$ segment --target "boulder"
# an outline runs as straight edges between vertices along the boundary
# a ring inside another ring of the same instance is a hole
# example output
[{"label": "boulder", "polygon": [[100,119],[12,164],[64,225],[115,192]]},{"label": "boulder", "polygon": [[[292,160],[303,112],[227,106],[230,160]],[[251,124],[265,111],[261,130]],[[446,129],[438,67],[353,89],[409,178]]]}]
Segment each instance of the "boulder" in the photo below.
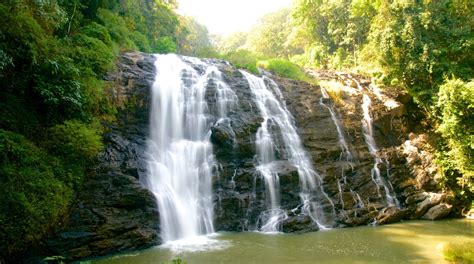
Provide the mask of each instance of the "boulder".
[{"label": "boulder", "polygon": [[436,220],[441,219],[447,216],[451,213],[452,209],[452,205],[446,204],[447,203],[443,203],[439,204],[430,208],[422,217],[422,219],[429,220]]},{"label": "boulder", "polygon": [[381,225],[385,224],[389,224],[399,222],[404,219],[405,219],[409,216],[411,212],[410,210],[406,210],[400,209],[395,206],[391,206],[386,208],[385,208],[381,211],[380,212],[376,219],[377,219],[377,223]]},{"label": "boulder", "polygon": [[298,215],[294,216],[291,216],[286,219],[282,222],[282,231],[286,233],[302,233],[318,231],[319,229],[318,225],[308,216],[306,215]]},{"label": "boulder", "polygon": [[446,198],[446,194],[432,193],[427,193],[427,197],[421,202],[417,204],[416,209],[414,214],[414,218],[419,218],[425,214],[430,208],[440,203]]}]

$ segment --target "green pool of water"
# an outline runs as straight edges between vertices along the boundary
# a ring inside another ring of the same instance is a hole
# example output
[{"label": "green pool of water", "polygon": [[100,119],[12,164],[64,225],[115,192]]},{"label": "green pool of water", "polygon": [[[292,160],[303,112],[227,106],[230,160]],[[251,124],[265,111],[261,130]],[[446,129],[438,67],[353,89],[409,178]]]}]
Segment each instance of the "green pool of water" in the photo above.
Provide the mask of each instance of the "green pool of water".
[{"label": "green pool of water", "polygon": [[92,263],[102,264],[149,263],[168,263],[173,259],[179,258],[189,264],[202,263],[328,263],[444,263],[442,249],[448,243],[459,243],[474,242],[474,221],[464,220],[448,220],[435,222],[423,221],[415,221],[375,227],[364,227],[337,229],[297,235],[293,234],[264,234],[252,232],[240,233],[223,233],[214,238],[217,242],[217,248],[194,252],[177,252],[168,248],[158,247],[128,254],[106,257],[92,261]]}]

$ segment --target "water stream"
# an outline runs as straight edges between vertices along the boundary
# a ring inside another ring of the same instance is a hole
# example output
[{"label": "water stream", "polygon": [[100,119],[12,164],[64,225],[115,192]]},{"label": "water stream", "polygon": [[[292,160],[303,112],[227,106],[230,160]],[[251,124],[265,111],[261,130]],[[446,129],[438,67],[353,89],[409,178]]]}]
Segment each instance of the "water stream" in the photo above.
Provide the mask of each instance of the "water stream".
[{"label": "water stream", "polygon": [[[279,231],[279,225],[286,216],[285,212],[280,209],[280,191],[278,174],[273,168],[280,160],[286,160],[296,167],[299,175],[301,189],[302,213],[309,215],[317,223],[319,227],[323,229],[331,226],[332,217],[325,212],[323,203],[329,203],[332,211],[334,215],[334,204],[325,192],[322,186],[322,179],[318,173],[314,170],[308,155],[303,149],[299,135],[297,134],[293,119],[282,99],[281,92],[276,84],[266,77],[258,77],[244,71],[241,71],[248,81],[256,103],[263,118],[261,125],[257,132],[256,139],[258,170],[264,178],[267,194],[269,198],[267,209],[269,210],[263,214],[263,225],[260,229],[265,232],[275,232]],[[278,144],[281,140],[283,144]],[[274,95],[276,94],[280,100]]]},{"label": "water stream", "polygon": [[[331,118],[336,128],[341,149],[341,153],[339,158],[341,170],[341,177],[337,181],[340,202],[343,210],[346,209],[343,198],[343,187],[346,187],[348,183],[347,178],[345,171],[348,165],[350,169],[354,169],[352,163],[354,159],[346,139],[342,125],[334,109],[333,105],[325,102],[330,99],[330,98],[326,90],[322,86],[321,89],[322,96],[320,100],[320,104],[328,110],[331,116]],[[351,194],[357,207],[363,207],[365,206],[359,194],[355,191],[349,188]]]},{"label": "water stream", "polygon": [[376,185],[379,196],[382,196],[380,192],[380,188],[383,188],[388,205],[400,207],[400,203],[396,197],[393,187],[389,180],[382,177],[381,172],[379,166],[385,166],[387,169],[387,179],[390,176],[389,171],[389,164],[383,161],[378,152],[378,148],[375,141],[373,134],[373,122],[372,118],[370,114],[370,110],[372,102],[369,96],[359,82],[355,79],[351,78],[356,84],[358,89],[361,93],[363,97],[362,110],[363,108],[363,115],[362,126],[364,137],[370,153],[374,159],[374,165],[371,171],[372,180]]},{"label": "water stream", "polygon": [[220,73],[216,67],[208,65],[201,61],[192,61],[206,69],[204,74],[200,74],[176,55],[158,55],[155,64],[157,76],[152,88],[152,98],[150,120],[150,135],[148,145],[148,176],[146,180],[146,186],[155,194],[160,212],[161,234],[164,243],[176,244],[201,244],[206,241],[200,236],[214,233],[213,218],[212,183],[213,171],[216,164],[210,139],[212,122],[205,97],[207,87],[209,82],[214,82],[217,87],[219,122],[223,122],[229,109],[235,100],[235,96],[224,83],[220,81]]}]

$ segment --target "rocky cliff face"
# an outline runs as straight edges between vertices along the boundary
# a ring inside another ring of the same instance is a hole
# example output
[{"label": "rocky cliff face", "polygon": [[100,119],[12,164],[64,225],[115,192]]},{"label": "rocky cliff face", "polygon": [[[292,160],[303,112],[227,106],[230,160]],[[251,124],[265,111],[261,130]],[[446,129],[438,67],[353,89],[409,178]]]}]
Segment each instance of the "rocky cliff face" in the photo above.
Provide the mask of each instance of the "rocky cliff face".
[{"label": "rocky cliff face", "polygon": [[[339,82],[343,86],[331,97],[322,99],[321,87],[274,77],[284,91],[285,98],[294,116],[306,149],[311,153],[315,166],[324,178],[324,188],[328,193],[335,205],[338,213],[337,220],[340,226],[351,226],[367,224],[387,224],[406,219],[438,219],[444,217],[451,212],[451,195],[440,190],[436,182],[439,176],[439,169],[434,162],[433,149],[429,143],[428,135],[417,135],[411,132],[409,116],[402,102],[408,103],[406,95],[389,91],[380,91],[367,80],[357,78],[364,89],[370,95],[372,102],[371,106],[375,140],[380,149],[378,154],[384,161],[379,167],[382,177],[388,180],[393,187],[401,206],[388,206],[384,198],[383,190],[378,189],[371,176],[374,162],[364,138],[362,127],[363,114],[361,106],[362,96],[352,76],[341,74],[315,73],[315,79],[319,81],[329,80]],[[328,109],[322,105],[321,101],[333,108],[341,123],[352,159],[341,159],[341,151],[336,127]]]},{"label": "rocky cliff face", "polygon": [[[389,206],[381,189],[375,184],[371,172],[375,162],[364,139],[362,127],[362,96],[350,76],[331,74],[318,74],[314,77],[319,80],[334,80],[345,85],[335,96],[325,97],[318,85],[272,77],[279,86],[283,96],[282,100],[291,112],[305,149],[311,156],[315,170],[323,177],[323,187],[332,202],[321,204],[324,210],[335,215],[334,227],[354,226],[374,223],[383,224],[395,222],[405,219],[439,219],[451,212],[450,195],[439,191],[436,186],[437,167],[433,165],[429,139],[424,135],[410,134],[410,128],[407,124],[408,117],[401,102],[404,97],[397,98],[374,89],[367,80],[359,80],[373,101],[371,114],[374,121],[374,138],[380,150],[377,154],[385,160],[380,166],[381,176],[392,184],[400,207]],[[100,156],[101,163],[78,196],[64,227],[58,229],[56,235],[45,241],[49,254],[61,255],[70,260],[151,246],[159,243],[159,212],[152,194],[139,183],[146,173],[146,143],[148,132],[150,88],[155,78],[154,56],[140,53],[127,53],[122,55],[116,72],[107,77],[110,85],[110,93],[119,110],[117,123],[108,124],[109,130],[105,136],[106,149]],[[228,115],[231,121],[218,123],[212,127],[211,139],[219,166],[216,170],[213,184],[215,228],[219,231],[235,231],[256,230],[261,224],[261,212],[265,210],[265,184],[255,167],[255,138],[262,119],[246,80],[239,71],[225,62],[216,60],[207,60],[222,71],[224,80],[238,96],[238,103]],[[278,171],[281,189],[281,206],[288,216],[282,224],[281,231],[286,232],[304,232],[319,230],[316,224],[307,216],[296,213],[295,208],[301,207],[299,181],[297,168],[282,160],[274,169]],[[351,158],[341,158],[341,148],[336,125],[327,106],[332,108],[341,125]],[[205,96],[212,116],[217,113],[215,84],[210,82]],[[199,71],[201,66],[186,61]],[[397,104],[387,105],[387,101],[393,101]]]},{"label": "rocky cliff face", "polygon": [[156,245],[160,242],[159,231],[159,214],[154,195],[141,185],[140,180],[146,172],[146,159],[145,154],[148,129],[149,89],[155,79],[154,58],[150,55],[132,53],[121,56],[118,66],[118,71],[108,76],[109,86],[109,92],[114,103],[118,108],[117,121],[106,125],[108,129],[104,137],[105,150],[100,154],[100,164],[90,176],[81,191],[77,194],[77,198],[63,227],[59,227],[56,234],[46,240],[44,244],[44,254],[62,256],[69,260],[81,259],[93,256],[98,256],[125,250],[132,250]]}]

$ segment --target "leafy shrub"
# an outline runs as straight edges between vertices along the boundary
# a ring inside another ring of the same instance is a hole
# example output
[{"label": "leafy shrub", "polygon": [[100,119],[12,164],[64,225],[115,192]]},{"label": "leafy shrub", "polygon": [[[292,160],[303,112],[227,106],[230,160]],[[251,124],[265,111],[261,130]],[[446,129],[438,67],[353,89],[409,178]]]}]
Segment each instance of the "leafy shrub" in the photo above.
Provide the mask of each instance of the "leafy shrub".
[{"label": "leafy shrub", "polygon": [[1,76],[1,71],[8,66],[13,64],[13,61],[11,57],[2,50],[0,48],[0,78]]},{"label": "leafy shrub", "polygon": [[238,68],[243,68],[255,74],[258,74],[257,63],[260,60],[264,59],[263,57],[250,51],[241,49],[233,52],[230,52],[222,56],[222,58],[228,61]]},{"label": "leafy shrub", "polygon": [[[438,95],[438,100],[435,108],[439,119],[439,126],[437,130],[445,140],[447,144],[447,148],[444,152],[442,158],[443,167],[448,170],[458,170],[463,176],[458,178],[458,183],[472,192],[474,192],[474,81],[467,83],[457,79],[452,79],[441,85]],[[453,173],[448,171],[447,173]]]},{"label": "leafy shrub", "polygon": [[176,44],[171,37],[163,37],[159,39],[158,40],[156,44],[155,51],[162,54],[171,53],[175,53],[177,50],[177,46]]},{"label": "leafy shrub", "polygon": [[90,37],[98,39],[104,43],[106,45],[110,47],[111,46],[115,44],[112,40],[112,39],[107,28],[106,27],[95,22],[92,22],[92,23],[86,26],[81,30],[82,34],[83,34]]},{"label": "leafy shrub", "polygon": [[299,80],[303,80],[307,79],[305,74],[300,67],[293,63],[287,60],[281,59],[269,59],[271,60],[261,61],[257,62],[258,67],[261,67],[270,71],[280,76],[292,79]]},{"label": "leafy shrub", "polygon": [[102,80],[95,78],[92,76],[85,76],[81,78],[81,82],[83,86],[83,94],[85,98],[85,104],[82,108],[91,116],[96,117],[102,120],[107,119],[108,121],[110,117],[116,114],[116,110],[114,105],[111,99],[107,96],[106,89],[106,83]]},{"label": "leafy shrub", "polygon": [[0,180],[2,187],[0,194],[0,248],[3,254],[8,254],[15,250],[24,249],[31,243],[41,238],[58,220],[65,211],[71,198],[72,190],[63,182],[59,179],[65,172],[61,163],[57,158],[51,156],[20,135],[0,129]]},{"label": "leafy shrub", "polygon": [[40,56],[46,52],[46,33],[38,21],[34,19],[31,13],[28,9],[21,9],[14,13],[11,10],[10,6],[2,3],[0,6],[0,22],[1,28],[0,41],[4,42],[6,38],[11,40],[11,42],[5,45],[1,45],[4,52],[10,56],[13,64],[18,64],[15,58],[20,57],[28,61],[35,63],[37,62]]},{"label": "leafy shrub", "polygon": [[147,52],[149,53],[152,52],[152,49],[149,42],[148,38],[143,34],[137,31],[134,31],[131,36],[132,40],[136,45],[140,51]]},{"label": "leafy shrub", "polygon": [[109,70],[113,69],[114,65],[114,60],[115,56],[112,47],[107,45],[99,39],[82,34],[76,34],[72,40],[73,48],[70,55],[81,69],[81,74],[96,75],[94,76],[100,77]]},{"label": "leafy shrub", "polygon": [[128,23],[124,18],[113,12],[107,9],[99,8],[97,11],[97,16],[100,21],[103,25],[103,26],[107,28],[111,37],[114,42],[118,43],[121,48],[127,50],[136,50],[138,49],[136,45],[133,41],[132,33],[134,30],[133,23]]},{"label": "leafy shrub", "polygon": [[34,88],[35,92],[39,95],[49,112],[60,112],[64,113],[66,117],[77,116],[81,116],[81,109],[84,103],[84,100],[81,88],[81,84],[78,80],[79,74],[79,70],[70,58],[61,56],[49,59],[38,66],[34,76],[36,84]]},{"label": "leafy shrub", "polygon": [[328,48],[321,45],[312,45],[306,49],[306,51],[302,54],[292,56],[290,59],[292,62],[303,67],[304,67],[327,68],[330,58]]},{"label": "leafy shrub", "polygon": [[350,67],[351,63],[351,61],[350,59],[352,58],[345,49],[341,48],[338,48],[334,54],[330,57],[330,65],[332,69],[342,69],[346,67]]},{"label": "leafy shrub", "polygon": [[49,140],[50,145],[48,147],[53,153],[66,157],[79,163],[88,162],[96,158],[98,153],[102,150],[103,146],[102,141],[101,132],[98,128],[93,125],[88,125],[76,120],[69,120],[61,124],[55,126],[50,129]]}]

